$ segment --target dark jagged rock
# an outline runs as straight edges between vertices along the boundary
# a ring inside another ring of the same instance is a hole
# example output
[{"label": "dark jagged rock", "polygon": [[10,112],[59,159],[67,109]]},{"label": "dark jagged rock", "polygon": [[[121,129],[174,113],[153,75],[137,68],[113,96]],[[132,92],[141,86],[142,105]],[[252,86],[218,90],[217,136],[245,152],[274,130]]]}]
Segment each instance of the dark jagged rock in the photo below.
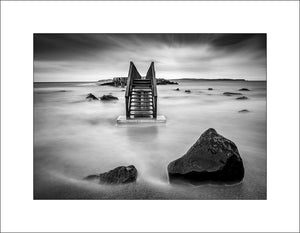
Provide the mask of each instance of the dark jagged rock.
[{"label": "dark jagged rock", "polygon": [[185,90],[186,93],[191,93],[191,90]]},{"label": "dark jagged rock", "polygon": [[248,113],[250,111],[246,109],[242,109],[244,110],[240,110],[239,113]]},{"label": "dark jagged rock", "polygon": [[102,173],[98,175],[90,175],[84,178],[84,180],[90,180],[88,181],[96,180],[100,182],[98,183],[105,184],[124,184],[132,182],[135,182],[137,178],[137,169],[132,165],[128,166],[120,166],[114,169],[104,173]]},{"label": "dark jagged rock", "polygon": [[213,88],[208,88],[208,90],[213,90]]},{"label": "dark jagged rock", "polygon": [[89,93],[86,97],[86,99],[90,101],[93,100],[100,100],[98,98],[91,93]]},{"label": "dark jagged rock", "polygon": [[177,91],[181,91],[180,90],[179,88],[177,88],[173,90]]},{"label": "dark jagged rock", "polygon": [[118,98],[110,94],[108,95],[104,95],[101,97],[99,98],[103,101],[116,100],[118,100]]},{"label": "dark jagged rock", "polygon": [[175,82],[165,79],[158,79],[156,81],[158,86],[159,85],[169,85],[167,84],[174,85],[179,85],[177,84],[179,83]]},{"label": "dark jagged rock", "polygon": [[250,90],[246,88],[243,88],[239,89],[239,91],[250,91]]},{"label": "dark jagged rock", "polygon": [[225,92],[222,94],[226,96],[239,95],[243,95],[241,93],[229,92]]},{"label": "dark jagged rock", "polygon": [[115,82],[112,81],[110,82],[101,83],[100,86],[115,86]]},{"label": "dark jagged rock", "polygon": [[240,100],[247,100],[249,98],[245,96],[240,96],[242,97],[238,97],[235,99]]},{"label": "dark jagged rock", "polygon": [[187,153],[180,158],[172,162],[168,166],[168,172],[170,181],[187,181],[195,184],[199,182],[226,182],[224,183],[238,182],[242,180],[244,176],[244,168],[243,163],[236,146],[233,142],[218,134],[214,129],[210,128],[203,133],[193,146],[189,149]]}]

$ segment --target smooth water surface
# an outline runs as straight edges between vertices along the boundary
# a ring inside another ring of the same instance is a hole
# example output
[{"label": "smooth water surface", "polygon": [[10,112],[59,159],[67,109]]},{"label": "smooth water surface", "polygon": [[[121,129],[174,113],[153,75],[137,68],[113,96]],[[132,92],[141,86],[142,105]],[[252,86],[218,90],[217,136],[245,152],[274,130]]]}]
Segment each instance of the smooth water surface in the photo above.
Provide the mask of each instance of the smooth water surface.
[{"label": "smooth water surface", "polygon": [[[266,164],[267,160],[266,147],[266,82],[234,81],[209,81],[179,80],[179,85],[158,86],[158,114],[167,116],[167,123],[155,125],[117,125],[116,120],[119,115],[125,115],[125,107],[124,88],[100,86],[95,83],[34,83],[34,199],[41,199],[266,199]],[[182,156],[208,128],[215,128],[218,133],[231,140],[237,145],[245,166],[245,176],[243,182],[233,185],[227,185],[207,184],[196,186],[189,184],[169,184],[166,168],[169,162]],[[119,166],[132,164],[138,169],[138,179],[136,183],[116,186],[102,185],[83,181],[84,176],[105,172]],[[92,93],[98,97],[110,93],[118,97],[118,101],[107,102],[97,101],[86,102],[85,98],[88,93]],[[250,98],[247,100],[236,100],[236,96],[223,96],[223,92],[237,92],[241,88],[247,88],[251,91],[239,92]],[[248,109],[249,113],[238,113],[243,109]],[[184,93],[187,88],[192,93]],[[174,91],[178,87],[181,91]],[[212,91],[207,90],[211,86]]]}]

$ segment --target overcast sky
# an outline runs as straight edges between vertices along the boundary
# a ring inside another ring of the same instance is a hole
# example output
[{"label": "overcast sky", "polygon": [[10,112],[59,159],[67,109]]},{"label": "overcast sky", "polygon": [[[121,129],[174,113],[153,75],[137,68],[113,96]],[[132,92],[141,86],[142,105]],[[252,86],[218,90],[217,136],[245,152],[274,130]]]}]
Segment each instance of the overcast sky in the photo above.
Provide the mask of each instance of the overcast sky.
[{"label": "overcast sky", "polygon": [[266,38],[265,34],[34,34],[34,82],[49,81],[94,81],[111,78],[118,76],[128,76],[129,61],[134,62],[141,75],[145,75],[150,65],[151,60],[155,62],[156,74],[157,78],[170,78],[174,79],[183,78],[208,78],[212,79],[221,78],[243,78],[249,80],[266,80]]}]

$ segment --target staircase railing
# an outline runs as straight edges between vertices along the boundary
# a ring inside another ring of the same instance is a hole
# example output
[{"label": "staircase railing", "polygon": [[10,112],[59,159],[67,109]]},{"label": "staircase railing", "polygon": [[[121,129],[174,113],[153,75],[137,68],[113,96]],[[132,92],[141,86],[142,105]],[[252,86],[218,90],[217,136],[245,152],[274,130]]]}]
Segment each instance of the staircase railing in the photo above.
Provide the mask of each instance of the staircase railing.
[{"label": "staircase railing", "polygon": [[154,66],[154,62],[152,62],[146,76],[146,79],[150,79],[151,81],[152,94],[153,110],[153,118],[156,118],[157,116],[157,87],[155,71]]}]

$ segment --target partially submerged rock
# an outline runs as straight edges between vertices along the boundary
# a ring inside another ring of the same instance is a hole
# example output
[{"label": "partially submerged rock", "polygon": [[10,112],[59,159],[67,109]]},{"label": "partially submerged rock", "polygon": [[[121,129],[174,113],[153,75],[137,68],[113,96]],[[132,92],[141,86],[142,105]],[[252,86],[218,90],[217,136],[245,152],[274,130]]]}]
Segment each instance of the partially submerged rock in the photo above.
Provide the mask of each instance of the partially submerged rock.
[{"label": "partially submerged rock", "polygon": [[240,100],[247,100],[249,98],[245,96],[240,96],[242,97],[238,97],[235,99]]},{"label": "partially submerged rock", "polygon": [[186,93],[191,93],[191,90],[185,90]]},{"label": "partially submerged rock", "polygon": [[179,88],[177,88],[173,90],[177,91],[181,91],[180,90]]},{"label": "partially submerged rock", "polygon": [[178,83],[170,80],[159,78],[161,79],[157,79],[156,81],[158,86],[159,85],[168,85],[169,84],[174,85],[178,85]]},{"label": "partially submerged rock", "polygon": [[104,95],[101,97],[99,98],[103,101],[116,100],[118,100],[118,98],[110,94],[106,95]]},{"label": "partially submerged rock", "polygon": [[240,89],[238,90],[240,91],[251,91],[247,88],[242,88]]},{"label": "partially submerged rock", "polygon": [[239,95],[243,95],[241,93],[229,92],[225,92],[222,94],[226,96]]},{"label": "partially submerged rock", "polygon": [[95,180],[102,184],[124,184],[132,182],[135,182],[137,177],[137,169],[132,165],[128,166],[120,166],[114,169],[104,173],[102,173],[98,175],[90,175],[84,178],[86,180],[91,180],[89,181]]},{"label": "partially submerged rock", "polygon": [[180,158],[172,162],[168,166],[168,172],[170,181],[175,181],[182,180],[194,183],[211,181],[216,182],[237,182],[242,180],[244,176],[244,168],[243,163],[236,146],[233,142],[218,134],[214,129],[210,128],[203,133],[193,146],[189,149],[187,153]]},{"label": "partially submerged rock", "polygon": [[248,113],[250,111],[246,109],[242,109],[244,110],[240,110],[239,113]]},{"label": "partially submerged rock", "polygon": [[86,99],[90,101],[93,100],[100,100],[98,98],[91,93],[89,93],[86,97]]},{"label": "partially submerged rock", "polygon": [[210,89],[210,91],[214,89],[212,88],[208,88],[209,91]]}]

